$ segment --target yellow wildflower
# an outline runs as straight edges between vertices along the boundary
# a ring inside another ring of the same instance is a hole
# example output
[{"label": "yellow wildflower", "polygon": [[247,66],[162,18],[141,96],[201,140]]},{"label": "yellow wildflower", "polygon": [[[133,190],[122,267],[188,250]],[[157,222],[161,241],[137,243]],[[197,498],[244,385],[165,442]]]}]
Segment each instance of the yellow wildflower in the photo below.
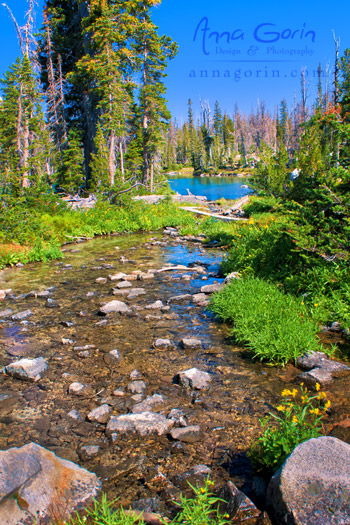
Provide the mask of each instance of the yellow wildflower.
[{"label": "yellow wildflower", "polygon": [[331,402],[329,400],[325,403],[324,407],[325,412],[326,411],[330,408]]},{"label": "yellow wildflower", "polygon": [[325,392],[320,392],[317,397],[317,398],[321,400],[322,399],[326,399],[326,397],[327,397]]},{"label": "yellow wildflower", "polygon": [[298,423],[298,419],[297,416],[294,415],[292,419],[293,424],[294,423]]},{"label": "yellow wildflower", "polygon": [[318,408],[314,408],[316,409],[312,409],[311,408],[310,413],[314,413],[315,415],[319,415],[320,413],[320,409]]},{"label": "yellow wildflower", "polygon": [[281,394],[283,398],[284,397],[285,397],[289,395],[292,395],[292,392],[288,389],[284,389]]},{"label": "yellow wildflower", "polygon": [[308,397],[303,395],[302,397],[301,395],[301,399],[302,403],[304,403],[308,401]]},{"label": "yellow wildflower", "polygon": [[316,391],[319,391],[320,389],[320,385],[317,381],[315,387]]},{"label": "yellow wildflower", "polygon": [[280,405],[276,407],[279,412],[284,412],[286,409],[287,408],[283,405]]},{"label": "yellow wildflower", "polygon": [[293,398],[295,398],[298,392],[298,390],[297,389],[293,389],[292,394]]}]

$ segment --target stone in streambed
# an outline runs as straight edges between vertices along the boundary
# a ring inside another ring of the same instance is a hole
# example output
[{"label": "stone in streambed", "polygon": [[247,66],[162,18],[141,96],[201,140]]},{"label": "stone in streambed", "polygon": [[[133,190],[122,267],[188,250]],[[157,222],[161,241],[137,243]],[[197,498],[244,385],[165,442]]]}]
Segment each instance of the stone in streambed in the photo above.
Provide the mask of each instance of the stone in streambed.
[{"label": "stone in streambed", "polygon": [[83,384],[78,382],[75,382],[70,384],[68,389],[68,393],[71,394],[79,396],[89,396],[93,394],[93,390],[92,390],[91,386]]},{"label": "stone in streambed", "polygon": [[193,338],[185,338],[181,340],[181,344],[182,348],[187,349],[195,349],[202,348],[202,343],[199,339]]},{"label": "stone in streambed", "polygon": [[223,288],[223,284],[221,283],[214,283],[216,284],[202,286],[200,290],[202,294],[203,293],[208,294],[212,294],[217,292],[221,290]]},{"label": "stone in streambed", "polygon": [[276,523],[285,524],[306,524],[310,525],[345,524],[350,523],[350,445],[332,437],[324,436],[317,439],[313,438],[297,446],[281,468],[273,476],[267,489],[267,510]]},{"label": "stone in streambed", "polygon": [[10,308],[0,311],[0,319],[7,319],[12,316],[13,311]]},{"label": "stone in streambed", "polygon": [[2,372],[13,377],[21,379],[35,382],[41,379],[41,374],[47,370],[48,366],[46,360],[42,357],[34,359],[27,359],[25,358],[11,364],[3,368],[1,371]]},{"label": "stone in streambed", "polygon": [[111,435],[116,432],[121,433],[136,433],[142,436],[154,433],[161,435],[168,433],[173,424],[173,422],[161,414],[150,412],[142,412],[144,413],[122,415],[120,416],[112,416],[107,424],[106,433],[107,435]]},{"label": "stone in streambed", "polygon": [[100,315],[106,315],[110,313],[125,313],[130,311],[129,307],[123,302],[115,300],[108,303],[101,307],[98,313]]},{"label": "stone in streambed", "polygon": [[188,443],[194,443],[200,440],[202,436],[200,426],[196,425],[189,426],[182,428],[177,428],[170,430],[170,434],[173,439],[176,440]]},{"label": "stone in streambed", "polygon": [[12,320],[15,321],[21,321],[33,315],[33,313],[30,309],[23,311],[16,314],[12,315]]},{"label": "stone in streambed", "polygon": [[103,424],[107,423],[107,422],[109,418],[110,410],[109,405],[105,404],[94,409],[88,413],[87,418],[89,421],[93,422],[97,422]]},{"label": "stone in streambed", "polygon": [[153,347],[156,349],[172,349],[174,346],[172,342],[168,339],[158,339],[153,343]]},{"label": "stone in streambed", "polygon": [[33,442],[20,448],[14,448],[0,452],[0,470],[2,474],[0,478],[0,523],[8,525],[17,525],[21,523],[29,525],[33,525],[39,521],[43,523],[52,523],[52,510],[59,507],[61,521],[66,521],[75,510],[85,506],[92,498],[96,497],[101,489],[101,484],[96,475],[69,461],[60,458],[53,453]]},{"label": "stone in streambed", "polygon": [[304,383],[308,386],[315,386],[318,382],[322,387],[333,382],[332,372],[330,372],[321,368],[317,368],[303,373],[298,376],[297,379]]},{"label": "stone in streambed", "polygon": [[208,372],[201,371],[196,368],[192,368],[185,371],[180,372],[174,377],[173,382],[177,383],[186,388],[197,389],[199,390],[208,388],[212,378]]},{"label": "stone in streambed", "polygon": [[142,394],[146,388],[146,384],[142,381],[133,381],[133,382],[128,384],[127,387],[128,391],[129,391],[134,394]]},{"label": "stone in streambed", "polygon": [[147,412],[152,410],[153,409],[157,406],[161,405],[165,405],[164,404],[166,400],[163,396],[158,394],[154,394],[153,396],[148,396],[141,402],[135,405],[132,409],[132,413],[136,414],[137,413]]},{"label": "stone in streambed", "polygon": [[97,456],[100,452],[100,446],[96,445],[85,445],[80,448],[80,450],[79,455],[82,461],[87,461]]},{"label": "stone in streambed", "polygon": [[112,281],[122,280],[126,278],[128,276],[124,273],[120,272],[118,273],[113,275],[109,275],[109,279]]}]

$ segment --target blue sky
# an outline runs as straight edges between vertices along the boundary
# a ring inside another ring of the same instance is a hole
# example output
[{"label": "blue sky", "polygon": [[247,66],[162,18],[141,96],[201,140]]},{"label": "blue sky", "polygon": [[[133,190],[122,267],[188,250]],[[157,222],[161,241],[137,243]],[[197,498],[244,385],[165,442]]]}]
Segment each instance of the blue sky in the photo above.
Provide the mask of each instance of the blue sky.
[{"label": "blue sky", "polygon": [[[169,66],[166,82],[169,109],[179,122],[187,118],[187,100],[192,98],[196,115],[199,115],[200,99],[209,100],[211,107],[218,100],[223,110],[232,113],[236,104],[243,113],[256,108],[258,100],[263,101],[272,112],[284,97],[291,105],[295,97],[300,100],[300,75],[302,67],[306,67],[309,96],[308,103],[312,104],[315,97],[317,80],[314,73],[321,61],[324,73],[329,67],[329,85],[332,80],[331,76],[334,62],[334,46],[332,29],[341,42],[341,51],[350,46],[350,35],[348,27],[350,16],[350,5],[348,0],[341,0],[335,3],[323,0],[296,0],[288,4],[281,1],[249,1],[223,0],[217,1],[163,0],[160,6],[154,9],[154,21],[159,27],[159,33],[171,36],[179,45],[179,53]],[[0,71],[1,76],[15,59],[19,50],[15,30],[7,12],[0,5],[0,44],[1,48]],[[27,0],[7,0],[8,4],[21,24],[27,7]],[[39,13],[44,3],[39,0]]]}]

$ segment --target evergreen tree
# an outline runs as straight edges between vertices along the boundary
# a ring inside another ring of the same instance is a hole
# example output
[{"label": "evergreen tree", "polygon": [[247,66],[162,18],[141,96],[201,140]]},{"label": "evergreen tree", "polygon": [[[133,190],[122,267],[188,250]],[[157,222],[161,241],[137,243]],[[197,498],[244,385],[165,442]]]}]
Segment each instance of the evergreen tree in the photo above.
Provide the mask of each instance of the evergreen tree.
[{"label": "evergreen tree", "polygon": [[81,136],[81,131],[71,128],[68,134],[68,139],[62,152],[62,157],[61,164],[58,169],[57,181],[56,183],[59,190],[63,190],[70,194],[75,194],[79,192],[84,185],[84,160]]},{"label": "evergreen tree", "polygon": [[143,184],[153,190],[154,168],[158,152],[170,119],[170,114],[167,108],[164,96],[166,90],[163,82],[167,61],[175,56],[177,49],[176,45],[169,37],[157,35],[157,27],[151,22],[150,9],[157,4],[159,0],[133,0],[127,3],[129,12],[137,22],[133,36],[132,50],[137,60],[139,70],[141,77],[141,83],[139,92],[140,126],[142,137],[142,174]]},{"label": "evergreen tree", "polygon": [[0,106],[0,171],[3,175],[1,185],[13,194],[18,193],[24,188],[33,187],[44,181],[50,176],[51,156],[51,145],[45,124],[44,117],[41,107],[41,93],[28,54],[24,54],[22,59],[18,58],[15,63],[9,70],[2,81],[3,100]]}]

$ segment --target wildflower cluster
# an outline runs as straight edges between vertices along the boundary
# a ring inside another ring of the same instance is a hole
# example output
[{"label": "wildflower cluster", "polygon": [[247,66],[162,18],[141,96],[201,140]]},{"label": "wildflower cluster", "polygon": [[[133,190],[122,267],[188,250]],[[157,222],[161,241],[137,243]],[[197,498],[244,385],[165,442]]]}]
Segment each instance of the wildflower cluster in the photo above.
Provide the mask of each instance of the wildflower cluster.
[{"label": "wildflower cluster", "polygon": [[[269,469],[275,470],[280,467],[286,458],[294,449],[299,444],[311,438],[315,438],[321,436],[323,432],[322,419],[329,409],[331,404],[324,391],[320,391],[320,385],[316,383],[316,392],[309,392],[307,387],[301,384],[300,389],[286,389],[282,391],[282,401],[276,408],[278,414],[270,412],[267,417],[260,421],[264,431],[261,437],[251,446],[250,457],[255,466],[258,470]],[[270,423],[277,423],[274,425]]]}]

